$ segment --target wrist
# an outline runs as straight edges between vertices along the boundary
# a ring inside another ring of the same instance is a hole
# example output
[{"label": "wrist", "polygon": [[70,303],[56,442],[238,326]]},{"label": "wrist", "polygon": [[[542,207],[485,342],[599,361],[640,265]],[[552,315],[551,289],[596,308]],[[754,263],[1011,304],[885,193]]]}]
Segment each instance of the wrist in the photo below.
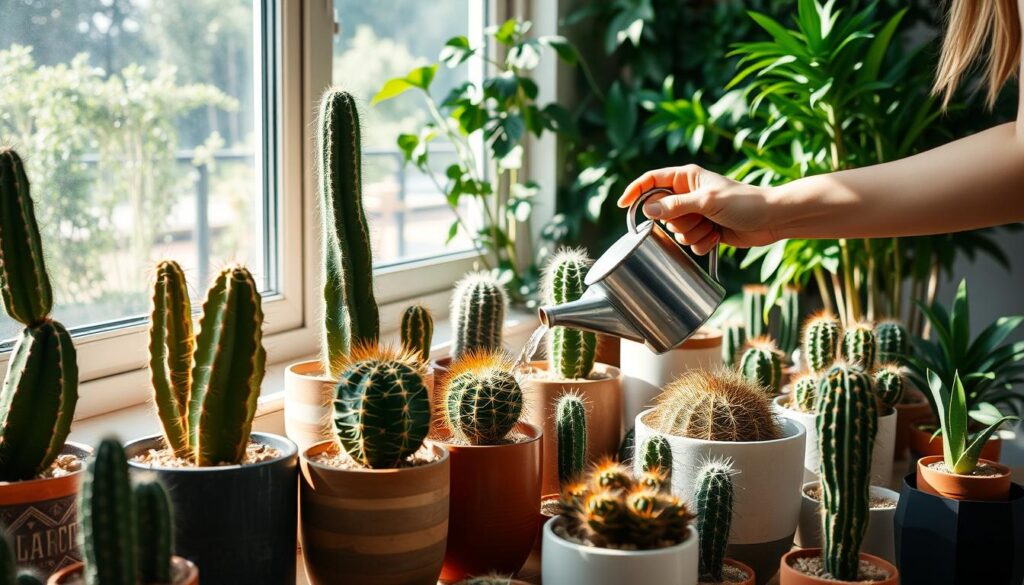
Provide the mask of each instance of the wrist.
[{"label": "wrist", "polygon": [[767,187],[764,195],[769,211],[769,220],[773,228],[773,232],[781,239],[807,237],[815,237],[809,233],[808,228],[814,225],[814,218],[818,216],[821,207],[816,204],[818,198],[816,194],[820,192],[819,177],[806,177],[780,185]]}]

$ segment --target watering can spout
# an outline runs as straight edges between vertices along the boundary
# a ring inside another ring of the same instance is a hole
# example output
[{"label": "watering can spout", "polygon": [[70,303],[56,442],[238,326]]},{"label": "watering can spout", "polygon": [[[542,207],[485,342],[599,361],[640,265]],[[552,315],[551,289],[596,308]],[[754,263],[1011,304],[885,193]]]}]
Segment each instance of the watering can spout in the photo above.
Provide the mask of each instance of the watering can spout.
[{"label": "watering can spout", "polygon": [[564,304],[540,307],[539,312],[540,322],[549,327],[564,326],[587,331],[606,334],[643,343],[643,338],[614,307],[601,292],[599,287],[591,286],[578,300]]}]

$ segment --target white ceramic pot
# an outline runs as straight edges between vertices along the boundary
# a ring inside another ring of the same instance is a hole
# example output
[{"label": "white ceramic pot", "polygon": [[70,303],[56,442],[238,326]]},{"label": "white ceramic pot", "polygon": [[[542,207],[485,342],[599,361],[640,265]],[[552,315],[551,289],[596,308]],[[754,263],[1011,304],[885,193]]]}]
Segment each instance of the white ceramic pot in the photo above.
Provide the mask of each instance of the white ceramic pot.
[{"label": "white ceramic pot", "polygon": [[[897,426],[897,412],[890,408],[887,413],[879,417],[877,431],[873,449],[871,471],[871,484],[889,487],[892,482],[892,474]],[[820,461],[820,454],[816,421],[816,415],[788,408],[789,394],[783,394],[774,399],[773,407],[780,416],[799,422],[805,427],[807,434],[804,459],[804,481],[817,481]]]},{"label": "white ceramic pot", "polygon": [[[800,514],[800,487],[803,483],[803,466],[805,430],[798,422],[780,418],[782,437],[776,440],[753,442],[722,442],[667,435],[673,458],[671,485],[673,493],[690,501],[695,487],[696,473],[702,464],[710,459],[727,457],[732,459],[734,469],[738,472],[733,478],[735,491],[734,512],[729,544],[728,555],[752,567],[757,575],[758,583],[765,583],[778,571],[780,557],[790,549]],[[636,417],[636,445],[643,445],[656,432],[644,420],[651,411],[645,411]],[[641,462],[638,458],[633,458],[638,469]]]},{"label": "white ceramic pot", "polygon": [[721,349],[722,335],[719,330],[706,327],[699,330],[679,347],[659,356],[642,344],[622,339],[620,351],[620,366],[623,376],[623,423],[625,432],[639,413],[651,407],[664,386],[688,370],[701,368],[712,369],[722,365]]},{"label": "white ceramic pot", "polygon": [[542,547],[542,582],[546,585],[622,585],[628,583],[651,584],[696,585],[698,581],[699,560],[698,539],[695,528],[691,525],[686,540],[676,546],[653,550],[630,551],[583,546],[567,541],[554,532],[553,527],[562,519],[555,516],[544,525]]},{"label": "white ceramic pot", "polygon": [[[873,555],[895,564],[894,531],[894,522],[896,510],[895,503],[899,501],[899,493],[884,487],[871,485],[870,490],[871,497],[885,497],[894,503],[892,508],[878,508],[869,510],[869,520],[861,550],[861,552]],[[805,483],[801,490],[802,497],[799,523],[793,544],[801,548],[820,548],[822,544],[822,534],[821,503],[806,495],[805,489],[818,485],[817,481]]]}]

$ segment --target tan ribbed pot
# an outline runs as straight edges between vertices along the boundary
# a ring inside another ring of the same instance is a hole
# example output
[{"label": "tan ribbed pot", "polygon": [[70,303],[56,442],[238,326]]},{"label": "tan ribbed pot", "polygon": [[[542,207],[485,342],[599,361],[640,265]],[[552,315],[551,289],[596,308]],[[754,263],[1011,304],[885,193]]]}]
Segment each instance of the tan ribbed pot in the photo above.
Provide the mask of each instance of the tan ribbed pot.
[{"label": "tan ribbed pot", "polygon": [[338,448],[332,440],[316,444],[302,453],[300,461],[301,474],[300,483],[301,542],[306,573],[311,585],[325,585],[343,582],[354,585],[434,585],[440,575],[445,552],[449,513],[449,453],[443,446],[427,442],[440,459],[427,465],[397,469],[340,469],[313,462],[310,457]]},{"label": "tan ribbed pot", "polygon": [[[525,405],[529,422],[543,429],[543,444],[542,493],[560,493],[557,466],[557,435],[555,427],[555,408],[558,400],[564,393],[574,393],[581,396],[586,404],[588,440],[587,461],[595,461],[604,456],[615,456],[618,452],[622,419],[622,375],[618,369],[598,362],[593,369],[594,374],[606,377],[592,380],[559,380],[528,376],[524,380]],[[547,371],[550,364],[545,361],[536,361],[529,364],[533,369]]]}]

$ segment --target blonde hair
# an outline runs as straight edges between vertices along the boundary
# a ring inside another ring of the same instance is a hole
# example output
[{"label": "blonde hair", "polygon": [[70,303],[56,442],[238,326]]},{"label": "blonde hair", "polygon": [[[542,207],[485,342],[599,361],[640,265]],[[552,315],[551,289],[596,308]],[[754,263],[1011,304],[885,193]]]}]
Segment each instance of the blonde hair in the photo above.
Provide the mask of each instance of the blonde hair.
[{"label": "blonde hair", "polygon": [[991,107],[1003,86],[1017,71],[1020,64],[1021,42],[1021,30],[1016,0],[950,0],[947,29],[942,48],[933,93],[942,96],[944,106],[949,103],[957,87],[976,59],[985,54],[984,74],[987,87],[987,104]]}]

